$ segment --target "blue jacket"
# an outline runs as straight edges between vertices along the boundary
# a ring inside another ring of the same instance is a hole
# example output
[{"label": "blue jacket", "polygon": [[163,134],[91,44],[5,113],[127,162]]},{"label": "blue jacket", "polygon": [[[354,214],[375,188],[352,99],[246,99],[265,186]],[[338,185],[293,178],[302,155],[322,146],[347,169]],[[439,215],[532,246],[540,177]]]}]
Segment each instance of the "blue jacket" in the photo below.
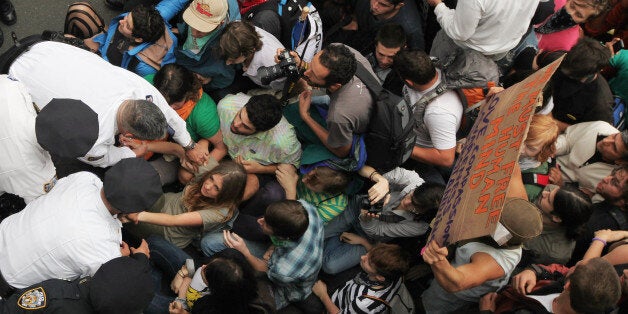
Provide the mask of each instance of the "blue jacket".
[{"label": "blue jacket", "polygon": [[[177,45],[177,37],[172,33],[171,28],[167,21],[171,19],[183,9],[187,6],[188,0],[162,0],[156,7],[163,18],[166,26],[165,32],[172,42],[169,46],[167,51],[160,61],[160,64],[151,64],[141,52],[157,43],[143,43],[124,53],[120,67],[127,69],[132,59],[137,57],[139,62],[135,69],[128,69],[133,71],[138,75],[143,76],[156,73],[160,66],[176,62],[174,50]],[[109,61],[106,54],[112,41],[120,22],[129,12],[120,15],[114,18],[109,25],[108,31],[95,36],[93,40],[100,45],[99,50],[100,54],[105,60]],[[165,41],[160,44],[165,44]]]},{"label": "blue jacket", "polygon": [[235,70],[233,66],[228,66],[222,58],[218,56],[214,49],[218,45],[220,36],[224,28],[229,22],[241,19],[237,0],[227,0],[229,9],[228,12],[228,20],[213,31],[211,36],[213,36],[203,47],[199,53],[195,54],[190,51],[182,49],[188,34],[188,25],[184,23],[178,25],[179,35],[182,43],[176,48],[176,62],[190,70],[203,76],[212,78],[211,82],[207,86],[212,89],[218,89],[227,87],[232,83],[235,76]]}]

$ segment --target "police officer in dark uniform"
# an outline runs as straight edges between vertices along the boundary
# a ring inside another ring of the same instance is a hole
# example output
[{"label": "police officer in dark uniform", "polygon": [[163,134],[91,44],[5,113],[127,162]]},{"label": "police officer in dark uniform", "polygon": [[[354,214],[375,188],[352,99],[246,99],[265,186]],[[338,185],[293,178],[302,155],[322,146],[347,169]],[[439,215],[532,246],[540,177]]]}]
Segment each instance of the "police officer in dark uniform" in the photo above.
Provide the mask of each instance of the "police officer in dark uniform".
[{"label": "police officer in dark uniform", "polygon": [[87,277],[70,281],[59,279],[50,279],[18,291],[6,299],[0,300],[0,313],[62,313],[66,314],[109,313],[139,313],[147,307],[154,295],[154,290],[147,254],[136,249],[131,257],[125,256],[113,259],[102,265],[93,277]]}]

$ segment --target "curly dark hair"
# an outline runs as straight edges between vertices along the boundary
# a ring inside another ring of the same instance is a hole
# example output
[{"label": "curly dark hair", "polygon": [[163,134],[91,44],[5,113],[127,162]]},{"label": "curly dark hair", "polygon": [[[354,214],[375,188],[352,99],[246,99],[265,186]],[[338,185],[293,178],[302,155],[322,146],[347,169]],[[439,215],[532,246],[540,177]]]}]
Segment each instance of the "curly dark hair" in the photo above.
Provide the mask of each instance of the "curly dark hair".
[{"label": "curly dark hair", "polygon": [[257,132],[267,131],[277,125],[280,121],[282,117],[281,102],[276,98],[270,95],[258,95],[256,96],[252,96],[245,106],[248,117]]},{"label": "curly dark hair", "polygon": [[348,83],[355,74],[357,67],[357,61],[354,54],[345,45],[339,44],[331,44],[323,49],[319,57],[319,61],[324,67],[328,69],[330,73],[325,78],[325,83],[327,87],[338,83],[342,85]]},{"label": "curly dark hair", "polygon": [[153,7],[143,5],[139,5],[132,10],[129,14],[132,14],[133,22],[133,26],[132,35],[137,38],[141,39],[145,42],[154,42],[164,35],[165,27],[165,23],[160,13]]}]

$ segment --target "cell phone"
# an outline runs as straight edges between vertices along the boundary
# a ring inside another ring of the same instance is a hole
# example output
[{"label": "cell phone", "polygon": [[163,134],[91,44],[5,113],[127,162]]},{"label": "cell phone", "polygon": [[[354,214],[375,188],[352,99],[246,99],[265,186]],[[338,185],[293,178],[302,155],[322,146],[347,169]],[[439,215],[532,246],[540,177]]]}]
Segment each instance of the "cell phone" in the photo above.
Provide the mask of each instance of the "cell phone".
[{"label": "cell phone", "polygon": [[623,49],[624,49],[624,43],[621,39],[614,44],[613,45],[613,51],[616,53]]}]

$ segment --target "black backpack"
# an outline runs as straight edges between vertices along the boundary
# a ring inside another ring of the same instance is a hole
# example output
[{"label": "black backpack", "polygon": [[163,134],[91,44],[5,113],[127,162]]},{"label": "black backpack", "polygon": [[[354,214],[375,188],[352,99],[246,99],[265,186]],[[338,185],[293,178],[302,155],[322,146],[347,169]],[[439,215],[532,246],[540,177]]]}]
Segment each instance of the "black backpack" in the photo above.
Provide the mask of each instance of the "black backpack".
[{"label": "black backpack", "polygon": [[367,131],[364,138],[367,156],[366,164],[376,169],[381,173],[387,172],[403,164],[410,156],[416,140],[416,134],[414,130],[415,119],[412,113],[411,107],[400,97],[383,88],[379,81],[359,62],[357,62],[356,76],[367,86],[373,97],[373,108]]}]

